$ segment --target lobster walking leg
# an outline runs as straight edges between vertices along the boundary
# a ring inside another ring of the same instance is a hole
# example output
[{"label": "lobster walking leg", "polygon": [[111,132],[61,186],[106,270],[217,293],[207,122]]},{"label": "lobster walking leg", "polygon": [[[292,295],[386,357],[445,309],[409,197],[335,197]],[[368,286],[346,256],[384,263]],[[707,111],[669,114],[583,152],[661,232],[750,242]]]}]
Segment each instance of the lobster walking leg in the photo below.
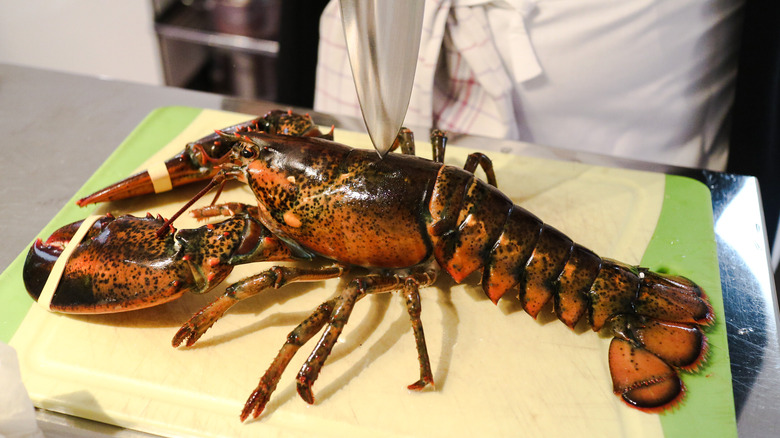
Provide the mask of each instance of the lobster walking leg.
[{"label": "lobster walking leg", "polygon": [[488,156],[482,153],[475,152],[468,155],[467,160],[464,166],[464,170],[474,174],[478,166],[482,167],[487,177],[487,183],[494,187],[497,187],[497,181],[493,167],[492,162]]},{"label": "lobster walking leg", "polygon": [[[394,151],[400,147],[401,149],[401,153],[405,155],[416,155],[416,150],[413,131],[405,127],[401,127],[395,141],[391,147],[390,151]],[[432,156],[436,162],[443,162],[446,142],[446,137],[444,132],[436,129],[432,131],[431,136]]]},{"label": "lobster walking leg", "polygon": [[[354,279],[339,296],[323,335],[312,353],[302,367],[297,378],[298,383],[297,387],[299,395],[309,403],[313,403],[314,399],[311,390],[311,386],[317,378],[320,371],[347,322],[355,303],[368,294],[387,292],[404,288],[408,281],[414,281],[418,286],[429,286],[436,280],[436,270],[430,266],[418,269],[405,278],[397,275],[373,275]],[[412,318],[421,326],[418,315],[413,315]],[[421,360],[420,368],[425,368]],[[426,349],[423,341],[422,348]],[[427,359],[427,350],[424,355]]]},{"label": "lobster walking leg", "polygon": [[230,308],[235,304],[240,301],[258,294],[264,290],[272,287],[276,289],[293,282],[316,281],[343,276],[346,271],[345,267],[339,266],[320,268],[306,268],[282,267],[276,266],[257,275],[247,278],[228,287],[224,294],[203,308],[181,327],[172,340],[172,345],[176,347],[186,340],[186,346],[191,346]]},{"label": "lobster walking leg", "polygon": [[408,278],[405,282],[403,291],[406,302],[407,310],[411,320],[413,332],[415,338],[420,368],[420,379],[406,388],[411,390],[420,390],[429,384],[434,384],[422,323],[420,317],[421,313],[421,309],[419,293],[419,282],[413,278]]},{"label": "lobster walking leg", "polygon": [[225,216],[234,216],[246,212],[254,217],[258,217],[258,211],[256,206],[251,206],[246,204],[235,202],[229,202],[221,204],[215,204],[195,209],[190,212],[192,216],[197,219],[205,219],[210,217]]},{"label": "lobster walking leg", "polygon": [[446,146],[447,138],[444,132],[438,129],[434,129],[431,133],[430,137],[432,148],[432,158],[434,162],[440,163],[444,163],[444,157]]},{"label": "lobster walking leg", "polygon": [[[242,422],[251,414],[256,417],[262,413],[284,370],[300,347],[324,327],[326,327],[318,343],[299,371],[297,378],[297,392],[308,404],[314,402],[311,388],[348,320],[356,302],[368,294],[389,292],[397,290],[408,290],[415,296],[417,288],[431,285],[436,279],[438,271],[434,264],[415,268],[406,276],[392,274],[370,275],[353,279],[339,295],[323,303],[288,335],[287,340],[247,401],[241,415]],[[416,310],[409,310],[417,342],[421,373],[421,379],[412,386],[419,389],[432,382],[432,378],[419,315],[419,305]]]},{"label": "lobster walking leg", "polygon": [[416,155],[416,151],[413,132],[409,129],[405,127],[401,127],[395,141],[391,147],[390,151],[394,151],[400,147],[403,154],[408,155]]},{"label": "lobster walking leg", "polygon": [[[476,171],[477,167],[481,166],[486,174],[488,184],[497,188],[497,179],[492,165],[492,161],[486,154],[476,152],[468,155],[466,163],[464,165],[463,169],[472,174]],[[433,161],[439,163],[443,163],[445,154],[447,137],[443,131],[434,128],[431,133],[430,137],[433,154]],[[407,153],[404,148],[404,154],[414,155],[413,140],[412,133],[407,128],[405,134],[403,127],[399,134],[399,142],[403,136],[406,138],[410,138],[412,143],[411,153]]]},{"label": "lobster walking leg", "polygon": [[261,379],[257,387],[247,400],[240,416],[241,421],[246,420],[251,413],[255,419],[262,413],[283,372],[296,352],[324,326],[333,308],[336,299],[334,298],[321,304],[315,311],[288,334],[287,340]]}]

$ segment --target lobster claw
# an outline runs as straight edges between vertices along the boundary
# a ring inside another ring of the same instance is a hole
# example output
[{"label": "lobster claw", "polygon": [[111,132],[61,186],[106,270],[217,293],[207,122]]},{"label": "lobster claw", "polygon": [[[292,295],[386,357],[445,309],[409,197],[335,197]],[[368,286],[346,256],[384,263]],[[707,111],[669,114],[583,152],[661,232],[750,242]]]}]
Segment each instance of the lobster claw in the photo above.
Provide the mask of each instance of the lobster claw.
[{"label": "lobster claw", "polygon": [[[23,269],[23,281],[30,296],[49,310],[66,313],[112,313],[148,307],[166,302],[179,297],[192,283],[192,272],[186,261],[177,256],[177,248],[171,235],[164,240],[154,239],[154,232],[163,222],[163,218],[123,216],[117,219],[108,213],[89,226],[82,240],[78,232],[82,226],[82,221],[72,223],[57,230],[46,241],[39,239],[30,247]],[[54,290],[46,292],[47,281],[56,263],[70,245],[75,246],[60,277],[56,279]]]},{"label": "lobster claw", "polygon": [[83,221],[78,221],[62,227],[56,231],[45,241],[39,238],[34,242],[27,256],[23,273],[23,281],[30,296],[36,301],[38,301],[47,279],[56,261],[62,253],[65,247],[75,234],[80,227]]},{"label": "lobster claw", "polygon": [[160,166],[152,167],[102,189],[77,201],[78,205],[82,207],[94,203],[114,201],[149,194],[166,191],[175,187],[196,182],[210,180],[219,170],[219,166],[230,159],[230,152],[235,142],[227,139],[225,135],[256,130],[262,118],[258,118],[250,121],[235,125],[209,135],[187,145],[183,151],[164,162],[164,169]]},{"label": "lobster claw", "polygon": [[217,173],[222,165],[230,160],[230,152],[237,139],[236,135],[256,131],[284,135],[333,139],[333,129],[328,133],[322,133],[314,123],[310,115],[300,115],[291,111],[273,110],[263,116],[219,130],[194,142],[188,144],[183,151],[164,162],[164,170],[161,165],[155,166],[95,192],[77,201],[78,205],[82,207],[94,203],[114,201],[138,196],[166,191],[179,186],[212,179]]},{"label": "lobster claw", "polygon": [[219,170],[218,165],[196,167],[191,160],[187,149],[190,149],[189,144],[186,150],[164,162],[165,170],[170,184],[158,185],[155,189],[155,180],[147,169],[95,192],[77,201],[77,204],[81,207],[97,203],[115,201],[143,195],[166,191],[178,186],[211,179]]}]

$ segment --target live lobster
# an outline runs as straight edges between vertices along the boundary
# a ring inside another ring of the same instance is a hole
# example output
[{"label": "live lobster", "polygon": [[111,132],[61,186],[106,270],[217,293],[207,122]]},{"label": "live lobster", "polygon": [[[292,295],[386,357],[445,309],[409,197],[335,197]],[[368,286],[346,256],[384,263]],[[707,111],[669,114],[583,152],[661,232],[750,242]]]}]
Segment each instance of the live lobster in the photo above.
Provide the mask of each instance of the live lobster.
[{"label": "live lobster", "polygon": [[[201,194],[232,179],[247,183],[256,196],[257,206],[235,204],[215,205],[198,214],[231,216],[225,222],[164,236],[171,223],[151,218],[100,219],[76,251],[104,251],[106,242],[145,241],[145,245],[135,257],[141,259],[153,253],[179,267],[179,275],[142,300],[106,291],[115,308],[96,298],[95,259],[85,258],[87,269],[74,269],[55,291],[52,305],[59,299],[68,304],[53,309],[64,312],[104,312],[128,310],[175,298],[188,289],[202,293],[221,280],[234,264],[264,260],[322,259],[333,263],[317,268],[274,268],[231,285],[225,293],[194,316],[174,335],[173,344],[193,345],[230,306],[265,289],[279,287],[291,281],[341,277],[356,267],[371,269],[369,275],[356,275],[338,295],[324,302],[292,332],[245,405],[240,419],[261,414],[289,361],[302,345],[324,328],[321,339],[297,375],[297,391],[306,402],[313,403],[311,387],[347,321],[355,303],[366,295],[399,290],[405,297],[419,356],[420,378],[408,387],[416,390],[434,382],[420,318],[419,288],[433,285],[442,267],[457,283],[481,269],[482,289],[495,304],[508,293],[517,296],[523,307],[534,319],[550,301],[557,317],[572,329],[584,316],[594,331],[604,331],[613,336],[608,353],[614,392],[628,404],[644,411],[659,411],[675,405],[685,392],[677,370],[696,371],[705,359],[708,344],[702,329],[713,321],[714,314],[705,294],[695,283],[683,277],[662,274],[598,256],[512,202],[496,188],[489,159],[481,154],[471,154],[464,170],[441,163],[446,138],[439,130],[432,133],[435,162],[406,154],[389,154],[382,160],[372,151],[355,149],[320,138],[287,137],[256,131],[218,131],[219,139],[233,145],[217,166],[213,180]],[[31,248],[25,268],[25,283],[36,301],[40,292],[35,279],[43,276],[77,227],[68,225],[45,242],[39,241]],[[411,132],[404,131],[398,136],[406,152],[412,152]],[[472,174],[480,164],[487,172],[489,184]],[[203,244],[217,229],[223,230],[224,240]],[[124,230],[107,233],[103,230],[124,222]],[[152,237],[152,229],[160,228],[161,240]],[[67,263],[76,267],[79,257]]]}]

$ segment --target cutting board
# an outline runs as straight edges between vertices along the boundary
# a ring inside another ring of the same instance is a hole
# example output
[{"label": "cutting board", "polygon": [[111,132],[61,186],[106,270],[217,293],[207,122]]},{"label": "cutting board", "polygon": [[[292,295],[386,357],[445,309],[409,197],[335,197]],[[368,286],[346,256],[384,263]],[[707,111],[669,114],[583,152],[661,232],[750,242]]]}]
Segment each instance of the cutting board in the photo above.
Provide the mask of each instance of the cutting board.
[{"label": "cutting board", "polygon": [[[294,326],[344,285],[340,279],[275,289],[235,306],[191,348],[172,349],[170,341],[178,327],[225,288],[203,295],[188,294],[176,301],[155,308],[112,315],[66,316],[41,310],[26,294],[21,279],[23,253],[0,277],[0,338],[17,348],[25,384],[36,406],[152,433],[173,436],[476,436],[590,436],[615,437],[736,436],[736,425],[709,191],[701,183],[682,177],[491,153],[500,188],[512,199],[600,255],[692,278],[706,290],[718,318],[707,334],[711,344],[708,362],[699,373],[683,375],[688,392],[679,408],[663,414],[647,414],[628,407],[612,394],[607,362],[608,339],[581,326],[572,331],[545,312],[534,321],[513,299],[504,299],[495,307],[482,293],[475,274],[458,285],[444,274],[434,286],[422,291],[422,314],[436,385],[417,394],[405,388],[418,378],[417,356],[406,310],[398,294],[373,295],[358,303],[348,325],[314,386],[315,405],[306,405],[295,393],[294,376],[315,343],[303,347],[286,371],[263,416],[242,424],[237,417],[246,399]],[[151,113],[72,199],[74,200],[181,150],[185,143],[253,116],[185,107],[165,107]],[[149,211],[169,215],[198,189],[194,188],[101,207],[117,213]],[[80,209],[70,202],[40,234],[43,238],[59,227],[89,215],[91,209]],[[336,140],[358,147],[371,148],[366,135],[336,131]],[[272,266],[265,262],[237,268],[225,284]],[[461,167],[469,151],[451,145],[445,162]],[[245,187],[236,185],[221,200],[252,200]],[[429,158],[430,148],[418,141],[417,150]],[[176,227],[195,226],[185,218]]]}]

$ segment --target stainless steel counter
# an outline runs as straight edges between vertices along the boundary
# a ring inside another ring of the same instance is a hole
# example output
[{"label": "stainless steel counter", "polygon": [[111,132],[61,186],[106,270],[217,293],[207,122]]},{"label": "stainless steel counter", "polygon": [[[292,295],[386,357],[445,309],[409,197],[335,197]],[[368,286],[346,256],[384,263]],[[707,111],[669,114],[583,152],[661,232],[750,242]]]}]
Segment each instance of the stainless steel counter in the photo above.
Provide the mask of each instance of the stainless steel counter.
[{"label": "stainless steel counter", "polygon": [[[0,64],[0,131],[3,141],[0,163],[0,238],[4,245],[0,257],[0,270],[4,270],[17,255],[25,250],[35,236],[149,112],[161,106],[180,105],[261,114],[279,106],[268,102],[253,102],[184,90],[118,82]],[[487,140],[471,136],[450,136],[461,146],[548,158],[686,175],[704,181],[711,189],[732,369],[739,436],[765,436],[780,427],[780,346],[778,342],[778,307],[776,291],[770,267],[760,196],[755,178],[691,169],[685,169],[506,141]],[[93,431],[91,435],[116,434],[115,430],[84,421],[74,420],[39,412],[45,431],[62,436],[80,435],[67,433],[67,428],[76,425]],[[322,124],[363,131],[362,121],[316,113],[315,119]]]}]

